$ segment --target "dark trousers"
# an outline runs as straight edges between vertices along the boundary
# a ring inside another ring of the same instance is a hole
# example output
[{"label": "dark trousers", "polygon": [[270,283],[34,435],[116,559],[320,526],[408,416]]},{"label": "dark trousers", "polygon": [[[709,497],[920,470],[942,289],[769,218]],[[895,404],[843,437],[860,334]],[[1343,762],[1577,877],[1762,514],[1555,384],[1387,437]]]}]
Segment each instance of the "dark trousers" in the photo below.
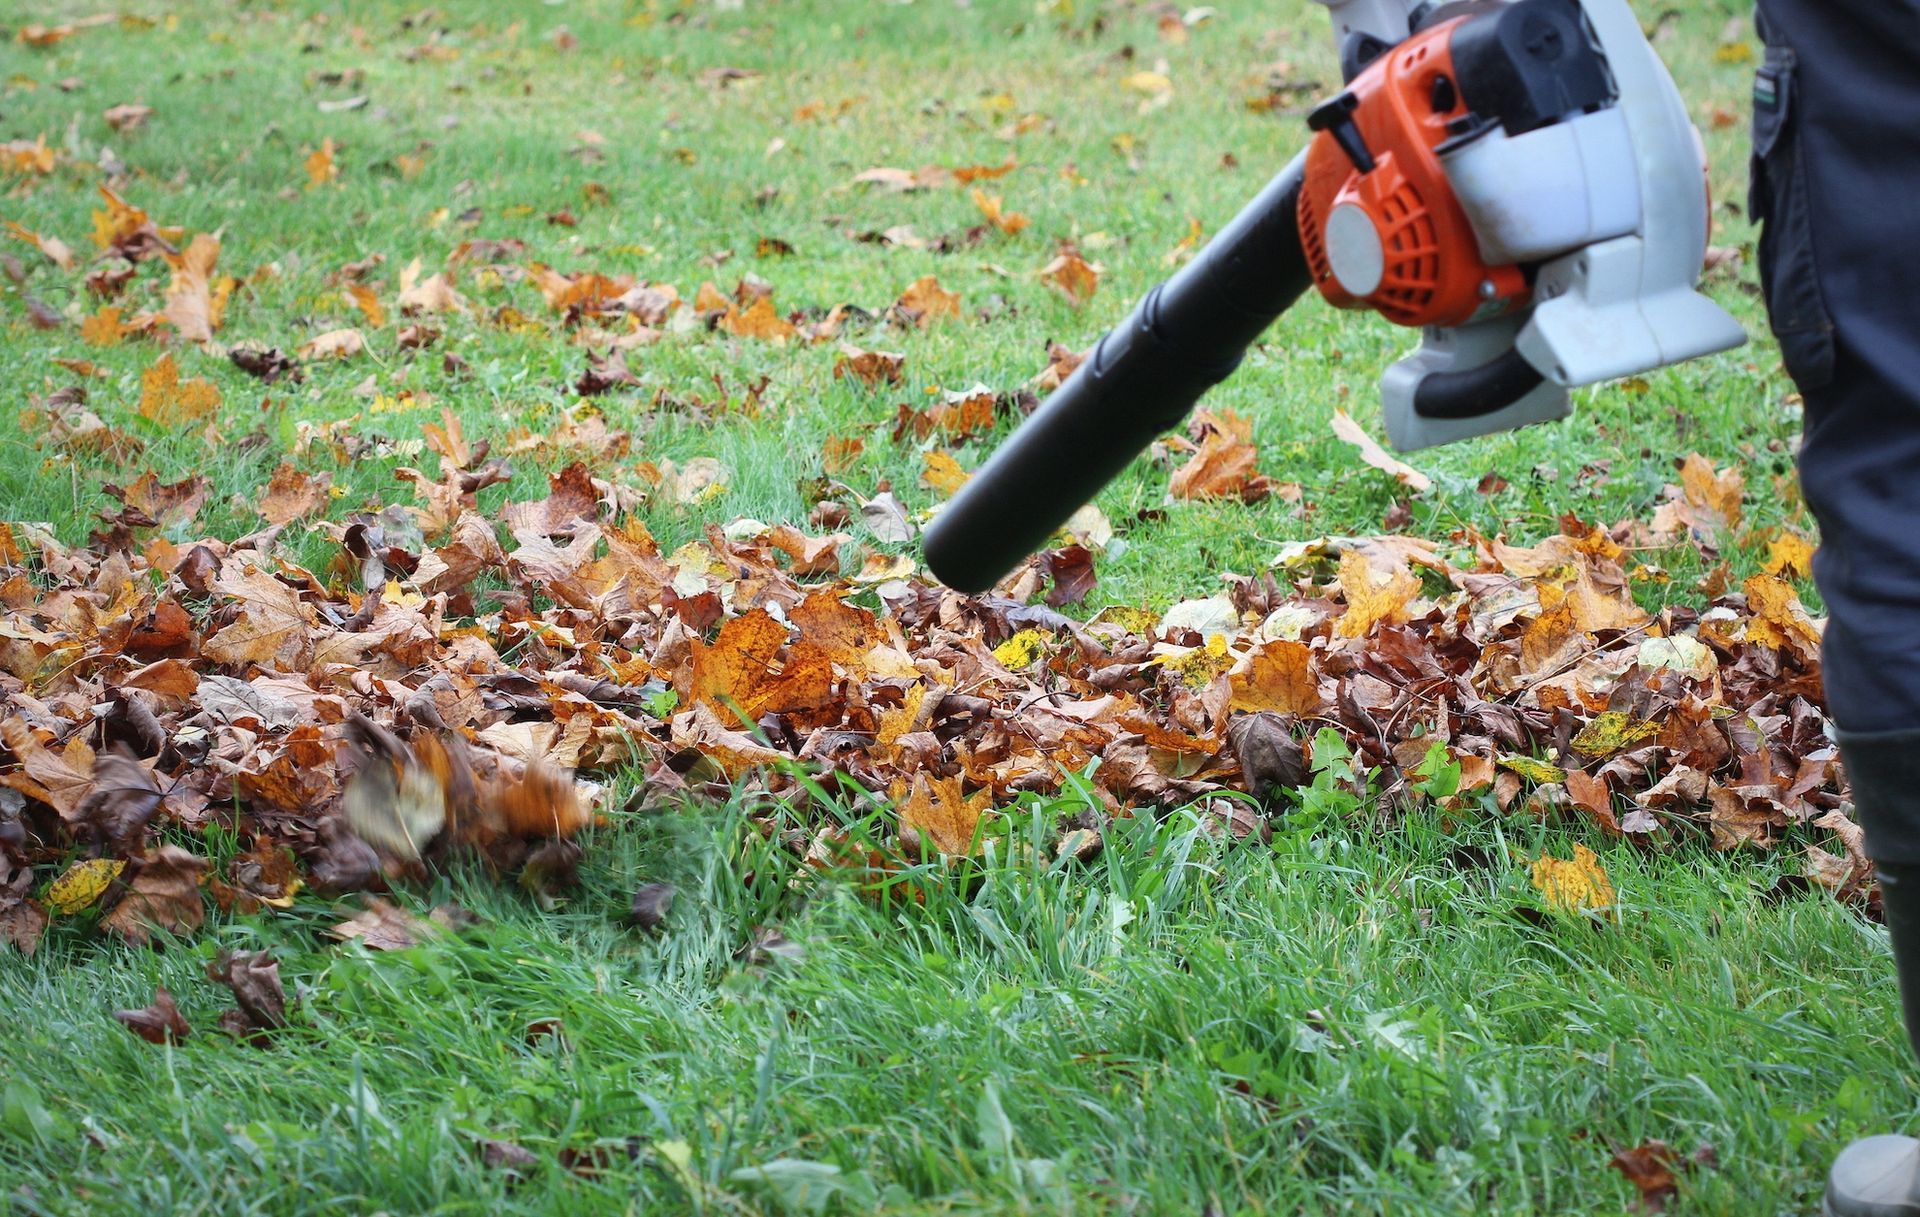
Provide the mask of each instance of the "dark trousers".
[{"label": "dark trousers", "polygon": [[1920,864],[1920,0],[1759,0],[1759,29],[1767,46],[1754,91],[1752,211],[1763,224],[1758,259],[1771,320],[1788,370],[1805,399],[1805,432],[1800,467],[1804,493],[1822,532],[1814,577],[1830,614],[1822,653],[1826,693],[1871,854],[1881,863]]}]

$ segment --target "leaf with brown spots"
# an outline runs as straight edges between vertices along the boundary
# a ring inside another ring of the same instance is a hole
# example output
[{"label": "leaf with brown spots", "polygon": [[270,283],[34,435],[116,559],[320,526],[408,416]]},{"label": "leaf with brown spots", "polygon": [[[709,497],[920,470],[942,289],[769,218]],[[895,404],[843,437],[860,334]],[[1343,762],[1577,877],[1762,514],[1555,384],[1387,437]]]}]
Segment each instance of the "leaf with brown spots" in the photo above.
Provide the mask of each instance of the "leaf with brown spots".
[{"label": "leaf with brown spots", "polygon": [[212,863],[177,846],[164,843],[149,853],[132,859],[120,879],[126,890],[100,923],[102,928],[135,945],[146,945],[155,930],[183,936],[199,929],[204,920],[205,908],[200,886]]}]

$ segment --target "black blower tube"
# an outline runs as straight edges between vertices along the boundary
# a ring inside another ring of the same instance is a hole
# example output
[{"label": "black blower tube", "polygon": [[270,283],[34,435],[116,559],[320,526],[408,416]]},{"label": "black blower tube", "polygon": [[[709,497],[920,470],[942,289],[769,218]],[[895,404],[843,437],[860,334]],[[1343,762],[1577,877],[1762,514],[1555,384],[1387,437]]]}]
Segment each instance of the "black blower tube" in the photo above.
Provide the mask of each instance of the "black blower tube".
[{"label": "black blower tube", "polygon": [[1303,151],[1183,269],[1148,293],[1126,320],[1102,337],[1090,356],[991,457],[926,529],[923,554],[934,575],[962,592],[981,593],[1043,545],[1065,520],[1118,474],[1158,436],[1178,425],[1204,393],[1235,370],[1251,342],[1311,286],[1312,278],[1302,248],[1296,211],[1306,169]]}]

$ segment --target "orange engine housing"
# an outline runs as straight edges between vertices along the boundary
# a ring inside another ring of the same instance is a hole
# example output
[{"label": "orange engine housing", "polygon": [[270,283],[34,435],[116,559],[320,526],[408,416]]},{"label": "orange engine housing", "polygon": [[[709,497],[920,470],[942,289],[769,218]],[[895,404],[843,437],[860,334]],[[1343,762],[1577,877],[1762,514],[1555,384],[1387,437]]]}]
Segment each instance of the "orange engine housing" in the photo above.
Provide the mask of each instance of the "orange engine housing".
[{"label": "orange engine housing", "polygon": [[[1485,265],[1468,217],[1454,196],[1436,149],[1449,138],[1448,122],[1468,113],[1455,73],[1450,35],[1467,17],[1436,24],[1384,52],[1358,74],[1346,90],[1351,118],[1375,165],[1363,174],[1331,131],[1319,131],[1310,146],[1298,213],[1302,244],[1317,288],[1335,307],[1376,310],[1398,325],[1452,327],[1512,311],[1527,304],[1531,287],[1518,267]],[[1337,207],[1357,206],[1371,221],[1381,252],[1378,286],[1363,296],[1351,293],[1335,274],[1326,228]]]}]

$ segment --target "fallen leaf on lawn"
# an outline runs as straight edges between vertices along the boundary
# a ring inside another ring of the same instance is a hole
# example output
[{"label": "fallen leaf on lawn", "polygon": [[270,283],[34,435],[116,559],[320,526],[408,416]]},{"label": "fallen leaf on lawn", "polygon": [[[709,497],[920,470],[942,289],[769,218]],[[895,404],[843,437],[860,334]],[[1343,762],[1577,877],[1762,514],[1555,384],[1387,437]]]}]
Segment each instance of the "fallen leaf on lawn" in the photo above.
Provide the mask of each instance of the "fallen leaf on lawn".
[{"label": "fallen leaf on lawn", "polygon": [[73,862],[49,887],[43,897],[49,910],[62,915],[71,915],[91,906],[102,896],[127,865],[125,859],[104,857]]},{"label": "fallen leaf on lawn", "polygon": [[112,130],[123,133],[132,133],[144,125],[154,112],[152,107],[135,103],[126,103],[109,107],[102,116]]},{"label": "fallen leaf on lawn", "polygon": [[256,1043],[265,1043],[261,1033],[276,1030],[287,1025],[285,992],[279,975],[279,965],[268,950],[227,953],[223,951],[207,967],[208,979],[226,986],[233,994],[237,1006],[221,1015],[220,1025],[230,1033]]},{"label": "fallen leaf on lawn", "polygon": [[81,339],[93,347],[108,347],[118,345],[126,335],[139,332],[122,322],[123,310],[119,305],[103,307],[83,320],[80,327]]},{"label": "fallen leaf on lawn", "polygon": [[317,478],[283,462],[275,468],[268,485],[257,491],[257,510],[270,524],[283,525],[321,511],[330,502],[331,474],[323,471]]},{"label": "fallen leaf on lawn", "polygon": [[71,248],[58,238],[43,235],[28,229],[16,221],[6,220],[0,226],[17,239],[33,247],[63,271],[74,270],[75,260]]},{"label": "fallen leaf on lawn", "polygon": [[1007,235],[1014,235],[1025,229],[1030,223],[1029,217],[1021,213],[1004,211],[1002,196],[987,194],[979,188],[971,190],[971,198],[990,225]]},{"label": "fallen leaf on lawn", "polygon": [[923,327],[940,318],[959,318],[961,314],[961,297],[956,293],[947,291],[940,286],[936,277],[929,275],[917,280],[904,291],[897,301],[897,306],[910,315],[915,324]]},{"label": "fallen leaf on lawn", "polygon": [[864,350],[850,344],[841,344],[841,354],[834,365],[833,374],[836,379],[852,376],[870,386],[881,382],[898,383],[903,377],[904,354],[872,350]]},{"label": "fallen leaf on lawn", "polygon": [[1388,474],[1417,493],[1426,491],[1432,484],[1430,477],[1391,455],[1367,434],[1344,409],[1336,409],[1331,422],[1332,430],[1337,437],[1356,447],[1362,460],[1367,464]]},{"label": "fallen leaf on lawn", "polygon": [[664,923],[672,906],[676,890],[672,884],[663,882],[653,882],[641,886],[632,897],[629,913],[629,924],[644,931],[651,932],[657,931]]},{"label": "fallen leaf on lawn", "polygon": [[1810,578],[1815,550],[1813,542],[1800,534],[1788,532],[1774,537],[1770,543],[1764,570],[1766,574],[1783,577]]},{"label": "fallen leaf on lawn", "polygon": [[141,374],[140,415],[164,426],[180,426],[205,419],[218,409],[222,399],[218,388],[204,378],[182,379],[171,353],[167,353]]},{"label": "fallen leaf on lawn", "polygon": [[1049,343],[1047,351],[1048,365],[1033,380],[1034,387],[1041,392],[1049,392],[1061,386],[1083,361],[1085,355],[1059,343]]},{"label": "fallen leaf on lawn", "polygon": [[920,478],[921,484],[944,497],[951,497],[963,487],[972,475],[963,469],[951,454],[942,449],[933,449],[922,454],[923,468]]},{"label": "fallen leaf on lawn", "polygon": [[336,146],[330,136],[324,138],[321,144],[307,155],[302,163],[309,177],[308,188],[312,189],[336,181],[339,171],[335,156]]},{"label": "fallen leaf on lawn", "polygon": [[364,283],[355,282],[348,284],[346,289],[349,299],[355,308],[365,317],[368,324],[375,328],[383,327],[386,322],[386,310],[371,287]]},{"label": "fallen leaf on lawn", "polygon": [[1419,580],[1402,565],[1397,565],[1389,572],[1376,572],[1365,554],[1355,547],[1342,552],[1340,562],[1340,584],[1346,609],[1336,624],[1336,633],[1343,638],[1359,638],[1368,634],[1380,623],[1392,624],[1405,619],[1407,608],[1420,589]]},{"label": "fallen leaf on lawn", "polygon": [[1572,737],[1570,747],[1581,755],[1595,758],[1607,756],[1651,738],[1660,732],[1660,723],[1632,719],[1626,712],[1609,711],[1598,715]]},{"label": "fallen leaf on lawn", "polygon": [[1809,664],[1818,663],[1821,629],[1805,610],[1791,584],[1769,574],[1749,577],[1743,588],[1752,615],[1747,624],[1747,639],[1780,651],[1785,651],[1796,655]]},{"label": "fallen leaf on lawn", "polygon": [[731,307],[719,322],[719,327],[732,335],[781,342],[797,334],[795,327],[775,311],[771,297],[763,295],[757,298],[749,308],[743,312]]},{"label": "fallen leaf on lawn", "polygon": [[1173,473],[1168,487],[1172,498],[1183,500],[1233,498],[1252,504],[1265,498],[1272,488],[1272,482],[1256,470],[1257,449],[1251,442],[1251,423],[1228,410],[1196,412],[1190,427],[1200,435],[1199,443],[1189,460]]},{"label": "fallen leaf on lawn", "polygon": [[154,1000],[149,1007],[115,1010],[112,1015],[133,1034],[143,1040],[156,1045],[177,1043],[190,1035],[190,1028],[170,992],[164,986],[156,986]]},{"label": "fallen leaf on lawn", "polygon": [[1570,861],[1544,854],[1530,864],[1530,879],[1549,911],[1569,914],[1612,909],[1616,899],[1613,886],[1605,870],[1592,850],[1576,842]]},{"label": "fallen leaf on lawn", "polygon": [[1077,252],[1066,252],[1058,255],[1039,271],[1039,277],[1076,307],[1085,305],[1095,293],[1102,270],[1097,265],[1086,262]]},{"label": "fallen leaf on lawn", "polygon": [[416,258],[401,270],[397,306],[402,314],[412,316],[464,311],[467,302],[454,288],[447,272],[438,272],[423,279],[419,277],[421,269],[420,259]]},{"label": "fallen leaf on lawn", "polygon": [[379,951],[406,950],[424,940],[438,936],[446,931],[441,923],[414,914],[378,897],[367,897],[367,909],[355,917],[327,928],[326,933],[342,941],[358,941],[368,949]]},{"label": "fallen leaf on lawn", "polygon": [[1277,640],[1265,643],[1250,652],[1231,669],[1232,709],[1246,711],[1271,711],[1284,714],[1311,715],[1318,713],[1323,704],[1312,662],[1312,648],[1303,642]]},{"label": "fallen leaf on lawn", "polygon": [[220,250],[220,240],[210,234],[200,233],[195,235],[185,251],[178,256],[165,255],[174,270],[162,315],[185,340],[203,344],[212,341],[213,332],[222,325],[227,301],[237,282],[227,276],[215,280],[214,273]]},{"label": "fallen leaf on lawn", "polygon": [[888,543],[904,543],[913,539],[918,532],[909,518],[905,506],[889,491],[882,491],[873,498],[860,501],[860,510],[869,530],[877,540]]},{"label": "fallen leaf on lawn", "polygon": [[319,334],[298,348],[298,354],[304,359],[320,359],[347,358],[360,354],[365,348],[365,340],[360,331],[352,328],[341,328]]},{"label": "fallen leaf on lawn", "polygon": [[960,778],[929,778],[925,773],[915,773],[910,789],[894,791],[904,839],[925,857],[935,851],[952,856],[966,856],[974,852],[979,822],[991,803],[990,792],[980,791],[971,796],[963,796]]},{"label": "fallen leaf on lawn", "polygon": [[131,860],[120,878],[127,890],[99,924],[134,945],[146,945],[155,929],[181,936],[199,929],[204,922],[205,908],[200,886],[212,863],[175,845],[161,845],[149,853]]}]

